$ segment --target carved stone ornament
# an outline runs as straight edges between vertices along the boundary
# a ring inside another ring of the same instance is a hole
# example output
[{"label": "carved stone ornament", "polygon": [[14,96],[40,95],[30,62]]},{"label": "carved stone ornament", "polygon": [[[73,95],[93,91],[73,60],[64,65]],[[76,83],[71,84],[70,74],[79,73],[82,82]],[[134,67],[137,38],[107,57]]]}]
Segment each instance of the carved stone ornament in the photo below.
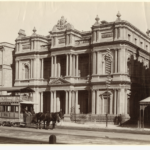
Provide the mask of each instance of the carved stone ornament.
[{"label": "carved stone ornament", "polygon": [[57,29],[62,30],[66,28],[67,26],[67,22],[65,18],[64,17],[63,15],[59,21],[58,19],[57,26],[56,24]]}]

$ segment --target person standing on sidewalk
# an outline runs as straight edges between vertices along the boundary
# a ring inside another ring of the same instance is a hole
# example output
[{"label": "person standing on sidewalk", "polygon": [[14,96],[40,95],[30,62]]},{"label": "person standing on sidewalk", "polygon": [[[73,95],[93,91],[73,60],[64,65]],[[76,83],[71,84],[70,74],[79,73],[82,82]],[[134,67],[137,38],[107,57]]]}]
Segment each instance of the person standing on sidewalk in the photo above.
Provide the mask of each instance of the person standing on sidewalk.
[{"label": "person standing on sidewalk", "polygon": [[122,123],[122,118],[121,113],[118,117],[118,122],[120,127]]}]

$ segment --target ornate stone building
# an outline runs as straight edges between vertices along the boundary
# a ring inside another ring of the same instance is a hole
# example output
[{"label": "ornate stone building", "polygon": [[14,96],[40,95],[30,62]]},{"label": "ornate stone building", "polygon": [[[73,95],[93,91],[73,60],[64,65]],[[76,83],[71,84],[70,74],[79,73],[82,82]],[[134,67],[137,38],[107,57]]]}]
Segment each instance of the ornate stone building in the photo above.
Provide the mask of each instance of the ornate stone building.
[{"label": "ornate stone building", "polygon": [[[14,77],[14,73],[13,70],[15,69],[13,65],[14,64],[13,60],[13,56],[15,45],[9,43],[3,42],[1,43],[0,44],[0,88],[7,87],[12,87],[13,85],[14,79],[13,81]],[[6,94],[6,91],[0,91],[0,94]]]},{"label": "ornate stone building", "polygon": [[[118,12],[117,18],[114,22],[100,21],[99,17],[97,16],[93,25],[89,31],[77,31],[72,24],[68,23],[64,17],[61,18],[53,28],[48,36],[43,36],[38,34],[35,28],[33,30],[33,34],[30,36],[26,36],[25,31],[20,29],[18,38],[16,39],[15,60],[15,87],[24,87],[28,86],[35,90],[33,94],[33,100],[39,104],[35,108],[35,112],[48,112],[46,111],[55,112],[61,109],[65,112],[65,117],[69,116],[72,107],[75,107],[76,113],[108,114],[112,115],[125,114],[128,118],[133,116],[137,119],[138,115],[138,102],[142,97],[136,96],[132,93],[137,93],[139,87],[147,88],[145,76],[149,75],[150,45],[149,29],[147,35],[143,33],[138,29],[127,21],[121,20],[121,16]],[[107,71],[110,70],[113,77],[108,93],[106,91],[106,87]],[[109,66],[105,58],[107,49],[110,49],[112,60]],[[149,89],[147,89],[147,95],[149,95]],[[144,73],[143,77],[140,73]],[[133,87],[133,92],[131,92]]]}]

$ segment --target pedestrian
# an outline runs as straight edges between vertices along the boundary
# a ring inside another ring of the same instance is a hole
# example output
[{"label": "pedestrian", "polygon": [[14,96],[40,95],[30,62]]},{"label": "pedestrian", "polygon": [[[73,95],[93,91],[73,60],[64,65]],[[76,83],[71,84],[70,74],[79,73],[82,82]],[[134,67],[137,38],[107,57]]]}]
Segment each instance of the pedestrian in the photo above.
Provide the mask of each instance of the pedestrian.
[{"label": "pedestrian", "polygon": [[122,123],[122,118],[121,113],[118,117],[118,122],[120,127]]},{"label": "pedestrian", "polygon": [[34,115],[35,113],[34,108],[30,107],[32,108],[29,110],[31,110],[31,114]]},{"label": "pedestrian", "polygon": [[114,119],[114,125],[117,125],[118,123],[118,116],[115,116]]}]

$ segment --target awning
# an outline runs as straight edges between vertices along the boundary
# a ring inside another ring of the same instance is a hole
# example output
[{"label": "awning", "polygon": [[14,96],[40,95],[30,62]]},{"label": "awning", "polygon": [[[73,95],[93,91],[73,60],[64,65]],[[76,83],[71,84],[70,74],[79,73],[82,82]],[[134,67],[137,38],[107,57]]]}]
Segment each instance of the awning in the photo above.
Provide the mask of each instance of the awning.
[{"label": "awning", "polygon": [[15,92],[34,92],[34,90],[29,87],[2,87],[4,88],[0,88],[0,91]]},{"label": "awning", "polygon": [[31,104],[38,105],[36,102],[28,101],[23,101],[19,103],[24,104]]},{"label": "awning", "polygon": [[140,104],[150,104],[150,97],[147,97],[147,98],[140,101]]}]

